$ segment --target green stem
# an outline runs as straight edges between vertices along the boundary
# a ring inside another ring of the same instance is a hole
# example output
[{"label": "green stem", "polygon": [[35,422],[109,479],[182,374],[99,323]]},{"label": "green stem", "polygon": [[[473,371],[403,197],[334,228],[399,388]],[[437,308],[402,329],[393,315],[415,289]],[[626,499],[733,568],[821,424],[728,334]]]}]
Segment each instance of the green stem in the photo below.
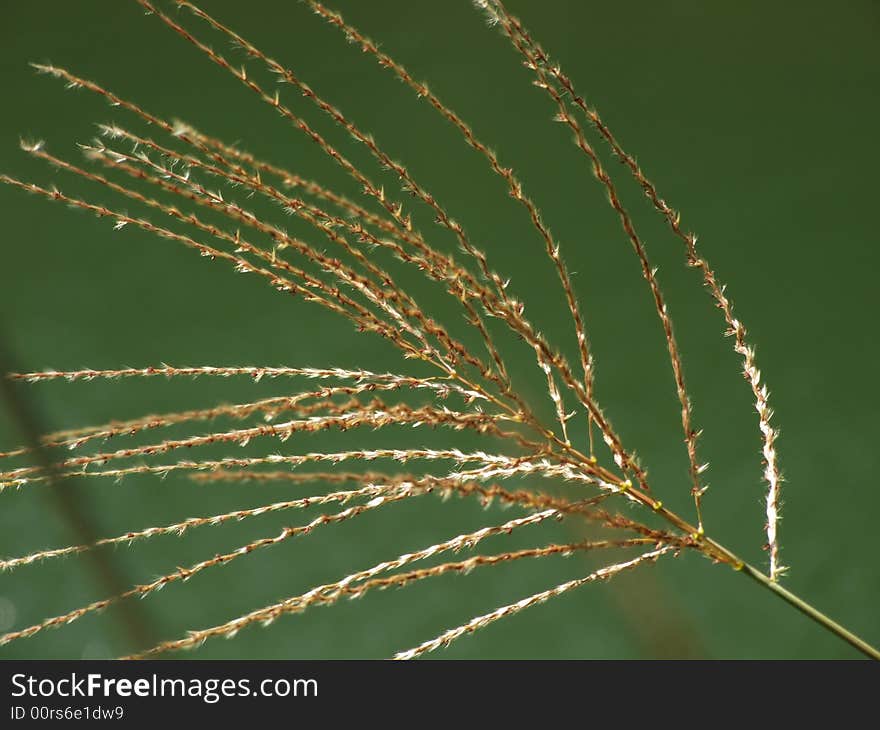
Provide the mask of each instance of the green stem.
[{"label": "green stem", "polygon": [[742,563],[741,572],[763,586],[828,630],[860,651],[871,659],[880,660],[880,651],[821,612],[752,566],[746,563]]},{"label": "green stem", "polygon": [[[697,528],[636,487],[628,486],[627,490],[630,495],[659,514],[685,534],[690,535],[709,548],[704,554],[728,564],[769,590],[820,625],[861,652],[869,658],[880,661],[880,651],[791,592],[753,566],[742,560],[732,552],[703,533],[702,527]],[[550,430],[542,427],[534,420],[529,423],[551,441],[555,443],[584,463],[589,463],[595,469],[594,462],[569,444],[562,441]],[[495,403],[512,414],[516,411],[505,403],[490,395],[478,385],[455,373],[454,377],[470,388],[482,392]],[[605,477],[610,481],[615,482],[614,476],[609,474]]]}]

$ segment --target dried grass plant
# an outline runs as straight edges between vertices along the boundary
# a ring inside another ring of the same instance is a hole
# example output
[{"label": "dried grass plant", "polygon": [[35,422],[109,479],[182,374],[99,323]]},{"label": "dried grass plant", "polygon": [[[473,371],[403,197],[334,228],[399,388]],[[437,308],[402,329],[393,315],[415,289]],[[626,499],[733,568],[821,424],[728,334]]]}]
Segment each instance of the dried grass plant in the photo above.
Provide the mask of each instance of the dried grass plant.
[{"label": "dried grass plant", "polygon": [[[24,141],[21,149],[84,186],[38,184],[3,174],[4,184],[112,222],[115,229],[139,229],[196,252],[215,265],[259,279],[285,297],[294,297],[338,315],[341,337],[380,338],[401,356],[396,373],[346,367],[209,365],[39,371],[8,374],[7,381],[248,378],[284,383],[283,394],[239,403],[153,414],[34,436],[32,443],[1,453],[0,490],[73,489],[72,483],[182,474],[205,487],[238,484],[263,500],[254,506],[182,519],[107,536],[85,535],[82,542],[5,558],[3,571],[27,571],[71,555],[91,556],[105,573],[113,573],[106,545],[136,550],[143,543],[281,513],[290,525],[48,618],[38,617],[0,637],[0,644],[19,642],[180,582],[197,592],[200,575],[278,545],[432,494],[487,506],[485,525],[389,555],[387,559],[213,625],[176,627],[180,634],[136,649],[131,658],[163,656],[339,600],[493,566],[586,553],[601,555],[602,566],[474,617],[395,655],[402,660],[422,656],[492,623],[590,583],[691,552],[746,577],[876,660],[878,651],[783,587],[779,532],[782,479],[769,394],[747,334],[727,292],[676,208],[666,200],[560,66],[500,0],[476,0],[477,9],[508,42],[599,185],[585,194],[605,196],[639,267],[668,355],[670,388],[677,396],[687,472],[678,484],[655,483],[604,409],[588,322],[615,312],[585,312],[562,249],[518,174],[441,98],[340,15],[316,0],[305,5],[438,114],[483,161],[516,204],[535,241],[511,241],[518,255],[549,259],[569,321],[570,343],[551,342],[528,317],[528,283],[506,281],[503,261],[492,260],[438,198],[350,115],[329,102],[290,68],[193,3],[178,0],[179,9],[138,0],[150,17],[233,79],[255,114],[267,109],[288,125],[298,144],[314,144],[363,194],[356,198],[249,153],[187,123],[157,115],[98,82],[56,65],[39,64],[36,71],[111,103],[119,118],[101,126],[99,139],[80,145],[85,162],[60,157],[42,141]],[[767,566],[755,567],[715,538],[698,425],[667,300],[637,223],[618,190],[624,178],[633,177],[699,279],[737,358],[754,406],[762,463]],[[536,404],[519,384],[527,358],[543,382],[547,404]],[[338,435],[339,450],[308,451],[308,436],[327,431]],[[675,511],[663,502],[671,490],[690,491],[691,512]],[[397,427],[415,428],[431,446],[399,445]],[[438,291],[459,313],[453,323],[431,312]],[[353,439],[368,429],[389,436],[386,447],[360,446]],[[454,432],[473,434],[483,444],[477,449],[459,449]],[[334,141],[342,130],[365,154],[350,155]],[[294,487],[293,498],[267,499],[268,487]],[[574,526],[567,542],[549,527],[559,521]],[[503,544],[513,532],[534,544],[527,549]],[[417,272],[433,289],[414,288],[404,271]],[[608,151],[620,162],[613,176],[602,155]],[[424,230],[418,221],[427,211],[437,225]],[[309,334],[300,323],[284,327],[300,337]],[[202,456],[212,448],[229,448],[222,457]]]}]

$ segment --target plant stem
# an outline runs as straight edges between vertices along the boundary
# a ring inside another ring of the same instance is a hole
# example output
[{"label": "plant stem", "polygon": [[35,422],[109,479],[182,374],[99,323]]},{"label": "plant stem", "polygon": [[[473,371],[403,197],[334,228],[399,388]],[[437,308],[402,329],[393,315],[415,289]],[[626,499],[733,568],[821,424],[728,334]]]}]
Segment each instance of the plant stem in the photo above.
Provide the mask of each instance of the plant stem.
[{"label": "plant stem", "polygon": [[[736,570],[744,574],[773,593],[826,629],[851,645],[870,658],[880,661],[880,651],[808,603],[750,564],[741,559],[731,551],[711,538],[694,531],[694,528],[675,514],[664,509],[658,510],[668,520],[709,548],[702,551],[707,556],[728,564]],[[629,491],[634,493],[638,491],[634,488]],[[644,494],[636,494],[640,499]]]},{"label": "plant stem", "polygon": [[[731,551],[703,533],[702,529],[695,527],[674,512],[663,506],[661,502],[646,494],[638,488],[630,486],[626,491],[638,501],[650,508],[677,528],[704,546],[703,555],[728,564],[736,570],[743,573],[778,596],[826,629],[851,645],[870,658],[880,661],[880,651],[853,633],[842,626],[753,566],[742,560]],[[552,431],[545,430],[543,434],[585,463],[590,461],[586,456],[571,446],[560,441]],[[609,475],[610,479],[614,480],[613,475]]]},{"label": "plant stem", "polygon": [[[627,490],[635,499],[651,509],[705,548],[701,551],[706,556],[729,565],[769,590],[820,625],[872,659],[880,661],[880,651],[754,567],[742,560],[731,551],[704,534],[702,529],[694,526],[674,512],[663,506],[661,502],[635,487],[629,486]],[[606,472],[580,451],[559,439],[554,432],[538,423],[534,416],[524,413],[527,423],[548,439],[562,448],[584,464],[588,464],[612,483],[616,481],[614,475]],[[516,410],[475,383],[456,372],[452,376],[466,386],[482,393],[491,401],[509,413],[516,414]]]},{"label": "plant stem", "polygon": [[777,595],[785,601],[822,626],[826,629],[851,645],[870,658],[876,660],[880,660],[880,651],[815,608],[752,566],[743,562],[741,572]]},{"label": "plant stem", "polygon": [[635,487],[630,487],[626,490],[638,501],[653,509],[654,511],[702,545],[704,555],[728,564],[736,570],[743,573],[778,596],[826,629],[851,645],[870,658],[880,661],[880,651],[824,614],[753,566],[744,561],[731,551],[708,536],[654,499]]}]

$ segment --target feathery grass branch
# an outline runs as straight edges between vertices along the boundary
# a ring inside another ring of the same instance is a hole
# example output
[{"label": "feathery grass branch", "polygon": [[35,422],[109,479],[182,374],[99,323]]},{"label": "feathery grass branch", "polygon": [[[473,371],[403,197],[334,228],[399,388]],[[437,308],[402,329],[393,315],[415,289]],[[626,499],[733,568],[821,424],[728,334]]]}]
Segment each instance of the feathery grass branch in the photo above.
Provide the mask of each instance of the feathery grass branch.
[{"label": "feathery grass branch", "polygon": [[[165,573],[157,578],[0,636],[3,645],[68,624],[129,598],[142,598],[271,546],[429,492],[477,502],[485,508],[516,507],[528,514],[444,539],[224,621],[151,646],[127,658],[144,658],[198,647],[211,637],[232,637],[244,628],[348,597],[526,559],[637,547],[644,551],[633,559],[610,558],[606,566],[477,616],[395,656],[414,659],[486,626],[592,582],[689,551],[740,572],[869,657],[880,658],[874,647],[781,586],[778,529],[781,479],[767,390],[732,304],[679,217],[558,65],[500,0],[476,0],[476,5],[514,46],[597,180],[635,255],[661,327],[675,387],[689,468],[682,479],[693,496],[695,519],[687,518],[659,498],[680,484],[656,485],[597,401],[593,342],[558,241],[521,179],[458,113],[360,30],[318,0],[307,0],[310,9],[435,110],[480,157],[524,212],[558,281],[558,303],[575,335],[576,366],[525,315],[525,304],[452,212],[383,145],[285,65],[189,0],[175,0],[196,18],[179,19],[151,0],[134,1],[311,142],[359,187],[362,200],[189,125],[160,116],[65,68],[39,63],[37,71],[93,93],[129,115],[132,128],[115,121],[99,125],[100,139],[79,145],[86,161],[79,165],[47,151],[44,142],[22,142],[24,152],[89,187],[139,209],[132,213],[82,194],[0,173],[0,183],[111,221],[116,230],[131,226],[200,253],[347,320],[357,331],[376,333],[395,355],[429,375],[351,367],[170,366],[16,372],[4,377],[26,383],[240,377],[285,388],[281,394],[240,397],[237,402],[185,408],[56,431],[0,453],[9,466],[0,472],[0,492],[74,475],[82,479],[177,475],[214,489],[198,491],[205,499],[222,496],[219,484],[310,486],[307,495],[266,500],[263,488],[241,488],[259,502],[253,506],[219,507],[103,538],[36,550],[30,547],[0,562],[9,571],[123,544],[133,549],[149,540],[279,513],[339,503],[340,509]],[[755,399],[764,465],[768,573],[761,572],[718,541],[704,520],[704,482],[690,392],[666,297],[635,221],[592,140],[597,133],[685,245],[686,263],[702,272],[703,283],[721,312]],[[517,548],[401,571],[409,564],[465,549],[531,525],[548,533],[557,519],[573,530],[601,530],[599,539],[543,539],[540,547]],[[420,438],[479,440],[480,447],[458,448],[455,440],[412,447],[366,448],[366,443],[335,444],[380,429],[391,438],[400,428],[416,428]],[[525,349],[530,374],[540,378],[541,408],[532,405],[524,375],[514,368],[514,346]],[[405,278],[416,273],[442,292],[443,303],[454,311],[458,330],[448,328],[447,312]],[[391,175],[413,202],[413,211],[390,197],[369,165]],[[206,40],[213,33],[245,55],[243,66],[212,48]],[[368,154],[363,166],[330,138],[343,132]],[[316,110],[328,132],[286,99],[290,88]],[[63,446],[76,454],[24,465],[20,461]],[[415,218],[427,212],[437,222],[430,241],[416,228]],[[251,446],[242,456],[216,456],[200,449]],[[320,433],[335,445],[308,451],[300,444]],[[288,233],[271,212],[289,217],[304,234]],[[287,389],[290,377],[322,381],[308,388]],[[162,463],[160,456],[191,449],[195,457]],[[265,436],[277,439],[285,453],[269,453]],[[253,211],[234,200],[239,193],[253,200]],[[99,443],[132,438],[112,451]],[[611,454],[595,449],[596,430]],[[163,216],[161,226],[142,216]]]}]

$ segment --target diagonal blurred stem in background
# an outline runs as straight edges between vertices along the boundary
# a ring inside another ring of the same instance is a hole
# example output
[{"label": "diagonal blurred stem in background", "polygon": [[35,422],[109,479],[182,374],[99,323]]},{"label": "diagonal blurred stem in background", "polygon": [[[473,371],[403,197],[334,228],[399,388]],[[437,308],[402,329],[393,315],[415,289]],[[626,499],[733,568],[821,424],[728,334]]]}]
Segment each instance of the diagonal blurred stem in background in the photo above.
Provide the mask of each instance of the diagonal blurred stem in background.
[{"label": "diagonal blurred stem in background", "polygon": [[[31,449],[34,461],[47,473],[49,499],[63,521],[80,542],[90,544],[96,541],[100,532],[87,498],[74,479],[60,474],[55,465],[53,450],[41,441],[40,435],[45,432],[42,419],[33,403],[22,396],[18,384],[7,378],[0,378],[0,393],[6,410],[18,428],[25,443]],[[139,648],[151,645],[155,633],[149,619],[139,603],[129,601],[120,603],[115,615],[128,645]],[[87,553],[87,560],[93,575],[104,591],[115,593],[123,592],[130,583],[116,562],[107,551],[95,550]],[[14,372],[16,363],[2,326],[0,326],[0,372]]]}]

